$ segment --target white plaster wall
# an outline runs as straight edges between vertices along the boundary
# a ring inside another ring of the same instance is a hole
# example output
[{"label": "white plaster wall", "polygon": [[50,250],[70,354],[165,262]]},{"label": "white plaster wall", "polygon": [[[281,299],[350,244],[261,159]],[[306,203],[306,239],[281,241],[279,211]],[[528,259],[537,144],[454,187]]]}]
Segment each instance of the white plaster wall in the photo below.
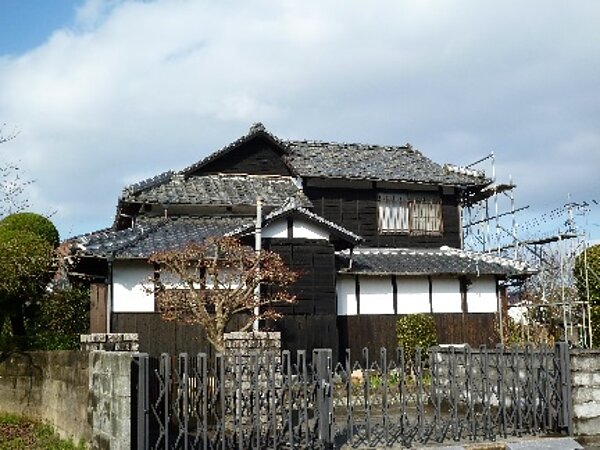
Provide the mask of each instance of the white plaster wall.
[{"label": "white plaster wall", "polygon": [[154,294],[145,290],[152,288],[151,278],[153,274],[153,267],[145,261],[115,261],[113,265],[113,297],[112,312],[154,312]]},{"label": "white plaster wall", "polygon": [[401,277],[399,276],[396,278],[397,282],[397,310],[398,314],[429,313],[430,311],[429,294],[429,282],[427,277]]},{"label": "white plaster wall", "polygon": [[462,312],[460,288],[460,284],[458,278],[432,278],[432,305],[434,313],[458,313]]},{"label": "white plaster wall", "polygon": [[467,288],[467,305],[469,313],[493,313],[497,311],[498,300],[497,302],[496,281],[494,277],[478,277],[471,280],[472,284]]},{"label": "white plaster wall", "polygon": [[359,276],[360,292],[360,315],[377,314],[394,314],[393,301],[393,288],[390,276],[369,277]]},{"label": "white plaster wall", "polygon": [[342,316],[349,315],[357,315],[357,305],[355,291],[355,279],[353,276],[349,277],[338,276],[336,282],[337,306],[337,314]]},{"label": "white plaster wall", "polygon": [[330,236],[328,232],[323,229],[323,228],[304,220],[300,219],[294,219],[293,224],[293,238],[319,239],[328,240]]},{"label": "white plaster wall", "polygon": [[262,233],[263,238],[288,238],[287,220],[282,219],[271,223],[267,226],[263,228]]},{"label": "white plaster wall", "polygon": [[[220,282],[223,287],[227,286],[232,289],[237,288],[240,283],[240,272],[232,268],[221,268],[218,274]],[[188,289],[188,285],[182,282],[178,276],[168,271],[162,271],[160,274],[160,280],[166,289]],[[211,289],[215,288],[214,277],[207,276],[204,282],[206,288]],[[194,288],[200,289],[200,283],[194,283]]]},{"label": "white plaster wall", "polygon": [[[294,219],[292,227],[293,238],[318,239],[329,240],[329,233],[322,227],[305,220],[299,219]],[[288,238],[288,230],[287,219],[285,218],[271,223],[263,229],[263,237],[268,238]]]}]

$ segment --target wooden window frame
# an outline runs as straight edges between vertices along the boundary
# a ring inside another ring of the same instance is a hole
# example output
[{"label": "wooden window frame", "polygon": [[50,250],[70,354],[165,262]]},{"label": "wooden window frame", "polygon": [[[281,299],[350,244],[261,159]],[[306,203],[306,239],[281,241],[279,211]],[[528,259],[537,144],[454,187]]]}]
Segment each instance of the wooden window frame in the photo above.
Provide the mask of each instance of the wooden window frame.
[{"label": "wooden window frame", "polygon": [[414,195],[403,193],[382,192],[378,194],[377,209],[378,233],[386,235],[436,236],[443,236],[443,223],[442,202],[438,197],[421,195]]}]

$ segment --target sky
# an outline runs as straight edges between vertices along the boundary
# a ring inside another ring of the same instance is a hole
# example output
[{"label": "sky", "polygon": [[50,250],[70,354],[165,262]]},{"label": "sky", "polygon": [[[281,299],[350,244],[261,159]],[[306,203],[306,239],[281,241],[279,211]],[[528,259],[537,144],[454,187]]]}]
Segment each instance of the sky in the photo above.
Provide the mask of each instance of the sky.
[{"label": "sky", "polygon": [[[50,216],[64,238],[111,226],[122,187],[170,169],[186,167],[245,134],[252,123],[262,121],[270,132],[282,138],[401,145],[408,142],[436,162],[466,165],[494,152],[497,182],[515,182],[515,207],[530,207],[517,215],[522,238],[555,232],[566,218],[563,207],[567,202],[588,203],[590,207],[575,210],[576,218],[590,239],[600,239],[600,179],[600,1],[369,0],[235,0],[127,0],[3,0],[0,18],[0,122],[4,135],[17,133],[15,139],[0,145],[0,165],[15,164],[31,183],[26,192],[32,210]],[[499,212],[509,209],[508,196],[501,196]],[[478,167],[492,173],[490,159]]]}]

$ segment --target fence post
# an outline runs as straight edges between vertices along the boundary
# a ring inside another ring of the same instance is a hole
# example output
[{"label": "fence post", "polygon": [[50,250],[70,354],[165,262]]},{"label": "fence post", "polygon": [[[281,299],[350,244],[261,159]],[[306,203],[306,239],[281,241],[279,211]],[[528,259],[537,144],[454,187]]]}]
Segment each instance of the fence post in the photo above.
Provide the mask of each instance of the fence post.
[{"label": "fence post", "polygon": [[564,342],[560,342],[556,344],[556,355],[560,372],[561,394],[562,400],[559,421],[559,426],[566,428],[567,434],[572,437],[573,433],[572,406],[570,367],[570,357],[568,344]]},{"label": "fence post", "polygon": [[318,383],[317,395],[318,419],[318,436],[322,448],[331,448],[333,443],[333,409],[332,386],[332,349],[315,349],[313,353],[313,359],[315,366]]},{"label": "fence post", "polygon": [[149,448],[148,400],[149,380],[149,370],[148,359],[149,357],[147,353],[141,353],[133,356],[134,363],[137,362],[137,408],[135,421],[137,421],[137,450],[145,450]]}]

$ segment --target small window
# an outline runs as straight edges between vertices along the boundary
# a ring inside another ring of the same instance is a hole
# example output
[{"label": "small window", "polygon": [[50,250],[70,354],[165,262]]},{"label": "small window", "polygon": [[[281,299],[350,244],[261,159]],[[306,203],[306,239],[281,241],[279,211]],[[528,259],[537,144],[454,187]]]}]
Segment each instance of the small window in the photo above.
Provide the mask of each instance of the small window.
[{"label": "small window", "polygon": [[379,222],[378,227],[380,232],[389,233],[409,233],[410,229],[409,222],[410,222],[409,203],[407,195],[398,194],[382,194],[379,194],[378,213]]},{"label": "small window", "polygon": [[380,193],[378,199],[378,228],[380,233],[423,235],[440,235],[443,230],[442,211],[441,202],[434,198],[418,197],[402,194]]}]

